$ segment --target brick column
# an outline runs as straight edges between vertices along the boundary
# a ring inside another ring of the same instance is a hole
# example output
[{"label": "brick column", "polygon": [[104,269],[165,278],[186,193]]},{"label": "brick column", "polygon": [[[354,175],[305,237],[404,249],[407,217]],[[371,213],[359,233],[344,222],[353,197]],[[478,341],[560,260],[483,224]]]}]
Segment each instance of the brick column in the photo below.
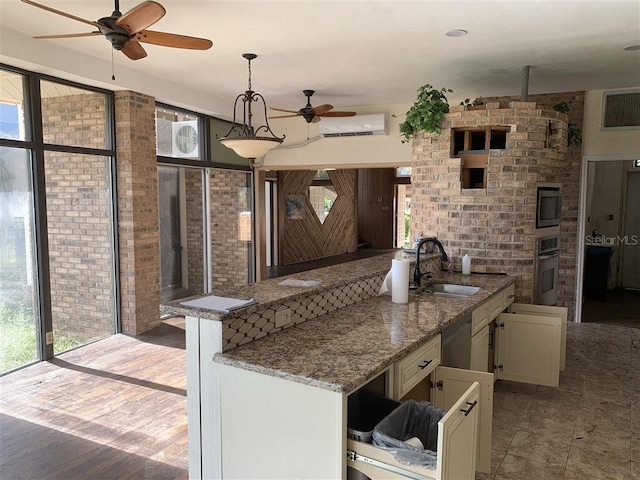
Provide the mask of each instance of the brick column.
[{"label": "brick column", "polygon": [[160,324],[160,274],[159,249],[157,171],[155,127],[155,98],[129,91],[119,91],[115,93],[116,126],[117,178],[118,219],[122,328],[124,333],[139,334]]}]

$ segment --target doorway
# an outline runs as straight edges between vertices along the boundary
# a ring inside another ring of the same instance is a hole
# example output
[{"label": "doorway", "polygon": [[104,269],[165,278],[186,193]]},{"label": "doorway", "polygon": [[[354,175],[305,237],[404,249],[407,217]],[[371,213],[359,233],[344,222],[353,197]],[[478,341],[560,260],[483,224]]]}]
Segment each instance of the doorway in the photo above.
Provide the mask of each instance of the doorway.
[{"label": "doorway", "polygon": [[578,314],[579,321],[586,322],[613,324],[640,328],[640,255],[638,246],[640,226],[640,214],[638,207],[640,200],[640,172],[631,158],[618,158],[585,159],[583,166],[583,212],[581,222],[582,243],[579,247],[582,261],[579,266]]}]

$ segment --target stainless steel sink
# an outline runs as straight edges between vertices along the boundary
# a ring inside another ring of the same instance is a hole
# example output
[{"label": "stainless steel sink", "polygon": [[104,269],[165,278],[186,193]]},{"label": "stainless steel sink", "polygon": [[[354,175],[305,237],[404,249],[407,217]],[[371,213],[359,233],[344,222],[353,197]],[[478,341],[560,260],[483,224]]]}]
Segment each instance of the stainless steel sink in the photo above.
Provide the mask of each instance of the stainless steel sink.
[{"label": "stainless steel sink", "polygon": [[480,287],[474,286],[461,285],[444,283],[437,283],[429,285],[425,288],[425,292],[430,292],[434,294],[439,296],[462,297],[467,297],[472,295],[476,293],[480,290]]}]

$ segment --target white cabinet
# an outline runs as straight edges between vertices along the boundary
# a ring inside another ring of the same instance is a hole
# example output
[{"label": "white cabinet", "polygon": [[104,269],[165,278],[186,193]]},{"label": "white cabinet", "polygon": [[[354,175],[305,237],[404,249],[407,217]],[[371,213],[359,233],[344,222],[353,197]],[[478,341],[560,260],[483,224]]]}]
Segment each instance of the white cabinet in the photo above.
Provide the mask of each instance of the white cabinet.
[{"label": "white cabinet", "polygon": [[539,315],[547,317],[554,317],[560,319],[560,343],[560,370],[565,370],[566,352],[566,343],[567,317],[568,313],[566,307],[547,306],[528,304],[519,304],[515,303],[510,306],[509,311],[510,313],[527,315]]},{"label": "white cabinet", "polygon": [[[494,371],[496,380],[501,379],[542,385],[559,386],[559,371],[564,369],[565,359],[567,309],[563,307],[545,306],[513,303],[514,293],[514,285],[510,285],[475,309],[472,314],[471,361],[470,366],[471,370]],[[502,313],[507,308],[509,313]],[[496,352],[490,353],[494,347]]]},{"label": "white cabinet", "polygon": [[496,325],[496,360],[494,372],[498,379],[558,387],[559,383],[559,373],[564,362],[564,354],[566,347],[566,308],[547,306],[520,304],[511,304],[508,313],[501,313],[498,317]]},{"label": "white cabinet", "polygon": [[447,411],[438,424],[437,468],[433,470],[415,466],[406,465],[397,461],[392,454],[366,443],[348,440],[347,445],[347,466],[356,470],[372,479],[389,479],[424,478],[440,480],[471,480],[475,478],[479,420],[480,420],[483,388],[480,383],[473,381],[456,380],[447,370],[458,370],[438,367],[432,372],[435,376],[432,403]]},{"label": "white cabinet", "polygon": [[550,317],[504,313],[498,316],[496,359],[496,366],[495,370],[496,378],[506,380],[542,385],[559,386],[560,344],[560,326],[558,320]]},{"label": "white cabinet", "polygon": [[395,364],[393,378],[395,383],[392,395],[395,399],[399,399],[403,397],[413,388],[430,374],[441,363],[441,335],[438,334],[406,357]]}]

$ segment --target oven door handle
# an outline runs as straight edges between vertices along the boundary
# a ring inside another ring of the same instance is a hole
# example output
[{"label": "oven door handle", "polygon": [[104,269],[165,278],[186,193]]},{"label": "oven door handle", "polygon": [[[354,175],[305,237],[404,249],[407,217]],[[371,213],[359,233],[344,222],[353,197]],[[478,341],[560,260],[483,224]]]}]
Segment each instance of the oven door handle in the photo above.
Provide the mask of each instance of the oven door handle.
[{"label": "oven door handle", "polygon": [[543,255],[539,255],[538,258],[539,260],[543,260],[550,259],[556,257],[557,257],[559,252],[556,251],[551,253]]}]

